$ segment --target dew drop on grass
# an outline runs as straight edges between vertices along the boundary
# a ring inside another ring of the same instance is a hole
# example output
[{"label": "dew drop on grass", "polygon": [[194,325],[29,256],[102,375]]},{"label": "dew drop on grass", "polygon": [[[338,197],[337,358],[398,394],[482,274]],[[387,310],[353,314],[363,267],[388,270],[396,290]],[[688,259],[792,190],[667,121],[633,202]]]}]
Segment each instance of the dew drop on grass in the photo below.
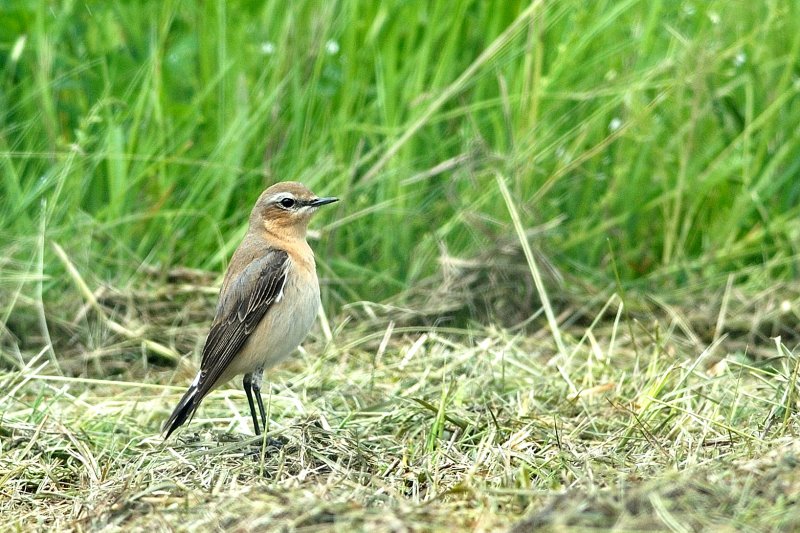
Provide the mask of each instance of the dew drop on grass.
[{"label": "dew drop on grass", "polygon": [[325,48],[326,52],[330,55],[334,55],[338,53],[340,49],[339,43],[333,40],[328,40],[326,43]]}]

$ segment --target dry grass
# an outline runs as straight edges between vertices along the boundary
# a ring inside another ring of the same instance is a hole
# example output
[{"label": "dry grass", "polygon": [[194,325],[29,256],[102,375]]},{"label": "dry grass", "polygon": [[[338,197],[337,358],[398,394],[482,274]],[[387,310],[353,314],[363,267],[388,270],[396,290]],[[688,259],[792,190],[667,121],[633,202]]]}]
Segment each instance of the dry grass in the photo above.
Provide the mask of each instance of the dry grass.
[{"label": "dry grass", "polygon": [[[190,353],[202,338],[213,296],[190,288],[207,280],[201,273],[176,272],[134,289],[96,291],[105,319],[94,310],[77,310],[78,320],[64,321],[55,338],[71,328],[73,336],[56,351],[82,361],[96,379],[80,378],[81,368],[66,363],[58,376],[43,349],[37,356],[20,348],[26,367],[0,373],[2,432],[0,459],[0,529],[111,530],[283,529],[288,530],[528,530],[535,526],[553,530],[792,530],[800,526],[797,427],[798,348],[769,338],[775,332],[797,331],[798,296],[787,291],[745,296],[733,288],[696,306],[652,305],[627,312],[618,296],[563,305],[557,317],[566,352],[560,356],[543,317],[513,329],[394,325],[390,310],[375,311],[367,321],[358,305],[334,320],[316,332],[299,356],[271,374],[269,435],[283,444],[251,437],[246,403],[237,383],[209,397],[191,425],[164,443],[158,429],[187,383],[194,364],[179,365],[142,349],[143,338]],[[135,340],[109,330],[104,320],[114,320],[143,336]],[[747,315],[755,326],[746,331],[733,318]]]}]

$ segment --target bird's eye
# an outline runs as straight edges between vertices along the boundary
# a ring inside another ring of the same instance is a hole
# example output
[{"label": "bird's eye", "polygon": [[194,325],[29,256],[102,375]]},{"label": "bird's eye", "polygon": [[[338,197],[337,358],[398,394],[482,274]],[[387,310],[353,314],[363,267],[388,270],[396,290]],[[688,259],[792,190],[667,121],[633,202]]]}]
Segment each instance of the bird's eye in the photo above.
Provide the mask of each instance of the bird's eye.
[{"label": "bird's eye", "polygon": [[295,204],[295,200],[291,198],[284,198],[279,201],[281,206],[288,209],[289,208],[293,207]]}]

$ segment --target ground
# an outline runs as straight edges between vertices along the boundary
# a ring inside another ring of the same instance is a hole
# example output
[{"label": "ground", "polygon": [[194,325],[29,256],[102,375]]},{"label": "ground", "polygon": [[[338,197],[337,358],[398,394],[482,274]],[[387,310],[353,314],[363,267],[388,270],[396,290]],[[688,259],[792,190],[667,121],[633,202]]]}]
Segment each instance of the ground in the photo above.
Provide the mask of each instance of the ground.
[{"label": "ground", "polygon": [[[729,292],[689,310],[665,304],[629,313],[620,296],[561,309],[560,350],[545,319],[507,327],[412,325],[406,313],[396,323],[390,311],[366,313],[355,308],[317,328],[296,357],[271,373],[266,398],[271,413],[267,439],[252,436],[246,401],[237,381],[210,396],[191,423],[166,442],[158,430],[194,373],[196,352],[172,365],[166,359],[146,360],[142,339],[174,345],[202,339],[204,311],[210,313],[214,296],[176,285],[161,291],[127,295],[140,316],[161,312],[166,318],[140,330],[138,339],[124,339],[86,357],[85,365],[128,360],[97,378],[58,376],[44,351],[21,370],[2,373],[2,528],[195,530],[199,529],[366,530],[549,530],[790,531],[800,527],[800,445],[797,440],[797,347],[789,348],[775,335],[796,324],[797,295],[785,290],[751,299]],[[131,316],[118,295],[97,300],[110,317],[90,320],[101,337],[114,313]],[[761,319],[745,332],[730,317],[748,311]],[[163,310],[185,311],[182,320]]]}]

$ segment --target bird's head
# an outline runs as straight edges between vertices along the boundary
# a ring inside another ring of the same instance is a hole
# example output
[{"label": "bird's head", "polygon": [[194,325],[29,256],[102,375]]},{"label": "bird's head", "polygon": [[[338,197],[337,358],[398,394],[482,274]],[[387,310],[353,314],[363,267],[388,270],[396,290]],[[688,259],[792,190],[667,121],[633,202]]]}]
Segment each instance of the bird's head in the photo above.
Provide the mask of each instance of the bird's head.
[{"label": "bird's head", "polygon": [[338,201],[336,197],[319,197],[302,184],[297,182],[280,182],[269,187],[260,196],[251,212],[250,221],[250,230],[263,228],[269,233],[289,238],[294,237],[304,238],[310,218],[321,206]]}]

